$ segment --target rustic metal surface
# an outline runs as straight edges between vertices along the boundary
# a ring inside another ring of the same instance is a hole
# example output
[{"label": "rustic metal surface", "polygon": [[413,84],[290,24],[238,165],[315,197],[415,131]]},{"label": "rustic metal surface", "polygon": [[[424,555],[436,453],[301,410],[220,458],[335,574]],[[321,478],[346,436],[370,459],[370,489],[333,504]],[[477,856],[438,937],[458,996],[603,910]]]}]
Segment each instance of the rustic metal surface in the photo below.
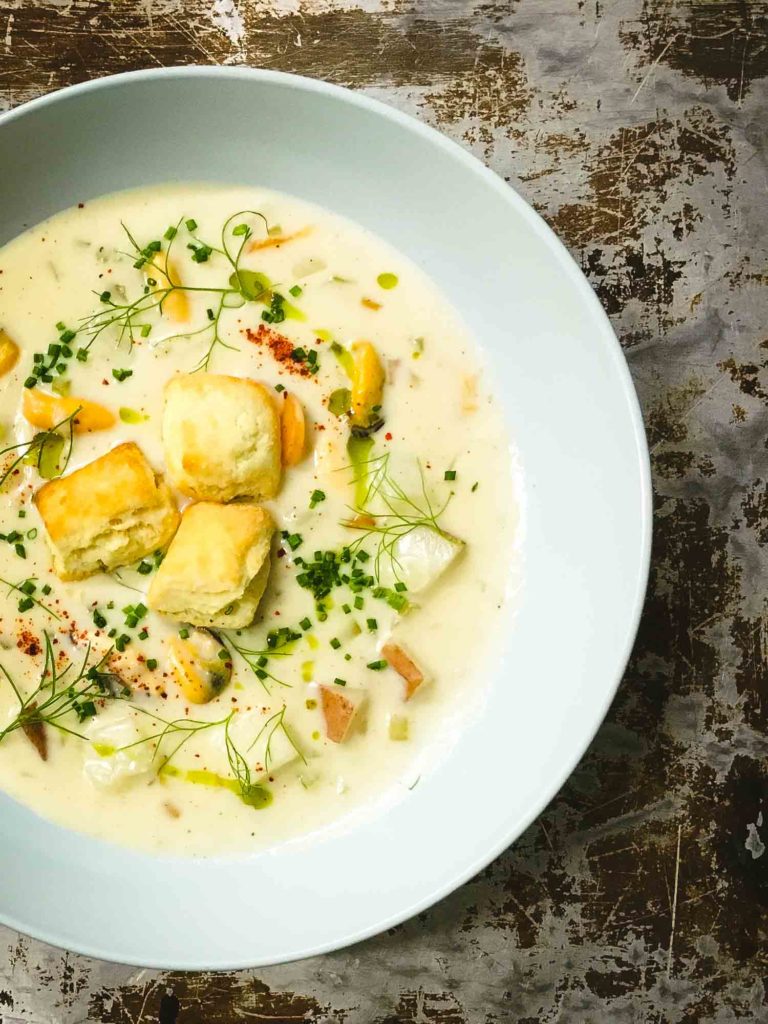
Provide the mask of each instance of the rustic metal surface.
[{"label": "rustic metal surface", "polygon": [[422,917],[358,947],[304,963],[216,977],[137,971],[63,953],[5,931],[0,934],[0,1017],[1,1021],[217,1024],[251,1020],[398,1024],[402,1022],[697,1022],[768,1021],[768,770],[768,688],[765,568],[768,540],[768,242],[766,235],[768,2],[672,2],[668,0],[360,0],[145,0],[0,0],[0,108],[72,82],[138,67],[195,62],[261,65],[304,73],[367,91],[443,129],[512,182],[554,226],[583,267],[621,337],[643,405],[653,458],[656,499],[655,555],[649,595],[636,652],[607,721],[572,779],[520,841],[477,878]]}]

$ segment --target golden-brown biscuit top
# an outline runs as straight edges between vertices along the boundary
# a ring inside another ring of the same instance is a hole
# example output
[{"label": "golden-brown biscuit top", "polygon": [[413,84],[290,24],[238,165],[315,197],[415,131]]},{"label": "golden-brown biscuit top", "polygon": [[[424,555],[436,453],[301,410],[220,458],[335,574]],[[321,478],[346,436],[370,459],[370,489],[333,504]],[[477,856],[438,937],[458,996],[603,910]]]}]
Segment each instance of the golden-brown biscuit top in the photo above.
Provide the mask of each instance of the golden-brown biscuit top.
[{"label": "golden-brown biscuit top", "polygon": [[253,380],[225,375],[191,374],[174,377],[166,384],[163,420],[163,438],[168,473],[174,485],[189,496],[204,500],[227,501],[235,497],[272,498],[277,492],[281,477],[280,421],[273,395],[267,388]]},{"label": "golden-brown biscuit top", "polygon": [[106,454],[67,476],[51,480],[40,488],[34,498],[52,542],[56,542],[72,533],[73,524],[77,524],[77,533],[84,536],[101,532],[105,522],[142,509],[155,509],[167,503],[167,497],[164,489],[159,488],[154,471],[136,444],[129,442],[119,445]]},{"label": "golden-brown biscuit top", "polygon": [[170,587],[175,591],[189,590],[192,595],[198,589],[210,595],[221,594],[239,596],[269,555],[273,526],[272,518],[267,510],[253,503],[239,503],[224,505],[208,502],[201,502],[187,507],[182,516],[181,524],[153,582],[150,594],[160,601],[164,591]]}]

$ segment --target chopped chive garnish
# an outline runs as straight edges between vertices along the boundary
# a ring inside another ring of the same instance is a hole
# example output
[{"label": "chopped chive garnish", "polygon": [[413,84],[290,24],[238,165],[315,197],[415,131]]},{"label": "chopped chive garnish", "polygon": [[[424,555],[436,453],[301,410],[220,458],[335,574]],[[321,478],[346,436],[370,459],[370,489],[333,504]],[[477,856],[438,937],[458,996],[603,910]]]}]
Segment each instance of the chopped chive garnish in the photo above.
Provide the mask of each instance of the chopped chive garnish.
[{"label": "chopped chive garnish", "polygon": [[444,474],[444,479],[447,481],[454,481],[456,478],[456,470],[446,470]]},{"label": "chopped chive garnish", "polygon": [[316,505],[327,499],[325,494],[322,490],[316,489],[312,493],[310,499],[310,509],[313,509]]},{"label": "chopped chive garnish", "polygon": [[16,543],[14,547],[15,553],[20,557],[26,559],[26,549],[22,543]]},{"label": "chopped chive garnish", "polygon": [[182,639],[188,639],[190,634],[189,635],[189,630],[185,628],[183,628],[179,630],[179,637]]},{"label": "chopped chive garnish", "polygon": [[407,587],[405,583],[401,581],[399,581],[394,584],[394,588],[396,591],[401,593],[406,591]]},{"label": "chopped chive garnish", "polygon": [[[148,638],[149,634],[145,627],[139,632],[138,637],[140,640],[144,640]],[[225,652],[221,652],[219,653],[223,653]]]},{"label": "chopped chive garnish", "polygon": [[384,669],[388,666],[388,662],[384,659],[380,659],[366,664],[368,668],[375,671],[380,671]]},{"label": "chopped chive garnish", "polygon": [[370,631],[375,631],[378,627],[377,620],[374,618],[367,618],[367,626]]},{"label": "chopped chive garnish", "polygon": [[164,234],[164,238],[169,241],[175,238],[177,232],[177,228],[171,224],[166,230]]},{"label": "chopped chive garnish", "polygon": [[299,624],[304,631],[310,630],[312,624],[310,618],[306,617],[301,620]]},{"label": "chopped chive garnish", "polygon": [[97,608],[93,613],[93,620],[95,625],[99,628],[104,628],[107,624],[107,620],[101,612]]},{"label": "chopped chive garnish", "polygon": [[187,229],[191,232],[195,231],[197,229],[198,225],[195,219],[191,218],[185,220],[185,225]]},{"label": "chopped chive garnish", "polygon": [[335,637],[330,640],[330,644],[332,648],[336,650],[341,647],[341,641]]},{"label": "chopped chive garnish", "polygon": [[279,393],[283,392],[286,389],[283,385],[279,383],[275,385],[275,390]]},{"label": "chopped chive garnish", "polygon": [[151,659],[147,659],[146,665],[149,670],[152,671],[156,670],[158,666],[158,661],[152,657]]},{"label": "chopped chive garnish", "polygon": [[358,595],[354,599],[354,607],[358,610],[362,609],[364,605],[364,600],[362,596]]},{"label": "chopped chive garnish", "polygon": [[142,575],[149,575],[152,571],[152,566],[149,562],[142,561],[137,568],[138,573]]},{"label": "chopped chive garnish", "polygon": [[470,490],[474,493],[477,489],[479,485],[479,482],[475,482]]},{"label": "chopped chive garnish", "polygon": [[51,593],[52,589],[49,584],[45,584],[41,589],[42,589],[42,593],[47,596]]},{"label": "chopped chive garnish", "polygon": [[345,680],[341,678],[338,677],[334,678],[334,684],[340,686],[346,686],[346,680]]},{"label": "chopped chive garnish", "polygon": [[112,375],[115,380],[119,382],[123,382],[124,381],[133,375],[133,371],[129,369],[121,369],[117,368],[112,370]]},{"label": "chopped chive garnish", "polygon": [[350,605],[346,603],[342,605],[342,609],[345,614],[350,614],[352,609],[351,609]]}]

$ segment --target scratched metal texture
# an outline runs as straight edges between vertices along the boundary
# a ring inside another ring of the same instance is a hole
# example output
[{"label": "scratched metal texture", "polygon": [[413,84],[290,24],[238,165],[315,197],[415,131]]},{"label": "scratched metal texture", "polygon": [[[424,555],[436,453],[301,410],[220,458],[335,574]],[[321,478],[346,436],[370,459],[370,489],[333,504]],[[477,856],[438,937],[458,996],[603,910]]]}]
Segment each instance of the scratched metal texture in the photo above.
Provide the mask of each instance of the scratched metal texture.
[{"label": "scratched metal texture", "polygon": [[195,62],[261,65],[324,78],[386,100],[452,135],[512,183],[553,225],[588,275],[622,341],[642,401],[653,460],[656,510],[652,580],[636,651],[608,719],[572,779],[524,836],[480,876],[420,918],[352,949],[303,963],[215,976],[137,971],[64,953],[6,931],[0,934],[0,1020],[10,1023],[219,1024],[249,1020],[408,1024],[473,1024],[481,1022],[697,1022],[768,1021],[768,855],[768,686],[765,570],[768,540],[768,346],[767,136],[768,2],[639,0],[361,0],[187,0],[112,0],[0,0],[0,108],[73,82],[134,68]]}]

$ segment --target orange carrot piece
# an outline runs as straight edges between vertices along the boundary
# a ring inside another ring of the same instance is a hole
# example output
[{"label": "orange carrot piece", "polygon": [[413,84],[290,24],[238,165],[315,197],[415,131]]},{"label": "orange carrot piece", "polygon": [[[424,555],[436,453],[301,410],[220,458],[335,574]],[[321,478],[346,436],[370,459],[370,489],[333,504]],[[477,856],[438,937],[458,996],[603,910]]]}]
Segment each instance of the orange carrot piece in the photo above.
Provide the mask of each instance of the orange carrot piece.
[{"label": "orange carrot piece", "polygon": [[305,417],[300,401],[292,393],[285,393],[282,405],[281,422],[282,450],[282,461],[284,466],[292,466],[300,462],[305,453],[306,433]]},{"label": "orange carrot piece", "polygon": [[116,420],[112,412],[103,406],[85,399],[68,396],[56,396],[43,392],[36,388],[24,390],[22,406],[23,416],[33,425],[48,430],[80,409],[73,421],[74,433],[84,433],[107,429],[113,426]]},{"label": "orange carrot piece", "polygon": [[[163,290],[172,285],[182,285],[176,266],[173,261],[169,261],[166,252],[160,252],[153,255],[152,265],[145,268],[145,276],[153,278],[157,283],[155,288]],[[187,293],[179,288],[175,288],[166,295],[162,302],[161,310],[163,314],[171,320],[177,322],[186,322],[190,315],[190,305]]]},{"label": "orange carrot piece", "polygon": [[288,235],[275,235],[259,240],[254,240],[250,245],[248,250],[252,252],[283,245],[295,240],[308,236],[313,229],[312,226],[307,226],[299,230]]}]

